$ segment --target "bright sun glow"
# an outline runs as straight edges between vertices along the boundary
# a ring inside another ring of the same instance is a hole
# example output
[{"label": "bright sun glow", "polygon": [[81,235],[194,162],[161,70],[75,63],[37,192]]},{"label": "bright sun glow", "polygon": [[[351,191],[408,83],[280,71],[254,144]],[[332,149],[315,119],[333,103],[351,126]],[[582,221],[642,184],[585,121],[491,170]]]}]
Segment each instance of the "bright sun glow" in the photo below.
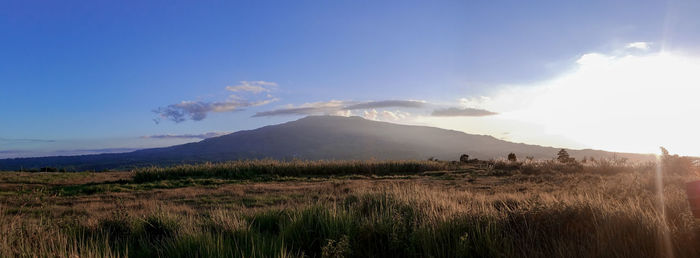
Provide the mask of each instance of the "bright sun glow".
[{"label": "bright sun glow", "polygon": [[447,122],[436,118],[429,122],[467,131],[493,134],[494,128],[508,133],[508,140],[549,145],[567,145],[571,147],[588,147],[627,152],[657,152],[659,146],[665,146],[673,152],[688,155],[700,155],[700,63],[700,58],[667,52],[641,53],[628,52],[616,55],[593,53],[583,55],[577,60],[575,69],[551,80],[531,85],[510,85],[488,97],[462,100],[465,106],[484,108],[498,112],[499,116]]}]

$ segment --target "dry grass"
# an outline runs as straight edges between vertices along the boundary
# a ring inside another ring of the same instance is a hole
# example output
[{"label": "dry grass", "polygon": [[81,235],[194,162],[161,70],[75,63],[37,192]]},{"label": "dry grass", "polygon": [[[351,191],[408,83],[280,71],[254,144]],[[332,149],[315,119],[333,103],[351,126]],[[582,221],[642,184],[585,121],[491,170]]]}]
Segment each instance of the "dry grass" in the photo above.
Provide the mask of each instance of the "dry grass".
[{"label": "dry grass", "polygon": [[[59,195],[56,187],[74,187],[70,182],[77,185],[114,184],[124,173],[100,174],[102,181],[63,178],[60,184],[42,181],[46,174],[23,174],[23,179],[3,179],[0,195],[0,256],[101,257],[105,256],[224,257],[368,257],[485,257],[663,257],[667,255],[662,239],[664,233],[670,235],[672,253],[677,257],[700,257],[700,226],[690,213],[684,191],[684,183],[698,178],[694,173],[665,173],[662,190],[665,201],[665,220],[659,209],[653,169],[649,165],[605,164],[609,170],[595,164],[583,164],[575,171],[568,165],[545,162],[516,164],[492,163],[462,165],[456,170],[438,172],[418,173],[412,176],[388,177],[363,176],[310,178],[264,182],[243,181],[196,181],[183,187],[172,187],[169,180],[160,181],[152,188],[112,188],[120,191],[84,192],[69,196]],[[32,182],[31,187],[20,189],[26,182]]]}]

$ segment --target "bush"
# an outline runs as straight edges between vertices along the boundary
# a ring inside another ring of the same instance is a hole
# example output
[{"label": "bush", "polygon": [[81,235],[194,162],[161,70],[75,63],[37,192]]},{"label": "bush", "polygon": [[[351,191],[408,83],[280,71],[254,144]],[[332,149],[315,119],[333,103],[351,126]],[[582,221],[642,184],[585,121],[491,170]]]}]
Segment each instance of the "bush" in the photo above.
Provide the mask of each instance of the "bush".
[{"label": "bush", "polygon": [[512,162],[516,162],[517,161],[517,157],[516,157],[515,153],[509,153],[507,157],[508,161]]},{"label": "bush", "polygon": [[469,155],[465,154],[462,154],[460,157],[460,162],[463,163],[468,163],[469,161]]},{"label": "bush", "polygon": [[568,163],[574,160],[569,156],[568,152],[564,149],[561,149],[557,154],[557,160],[561,163]]}]

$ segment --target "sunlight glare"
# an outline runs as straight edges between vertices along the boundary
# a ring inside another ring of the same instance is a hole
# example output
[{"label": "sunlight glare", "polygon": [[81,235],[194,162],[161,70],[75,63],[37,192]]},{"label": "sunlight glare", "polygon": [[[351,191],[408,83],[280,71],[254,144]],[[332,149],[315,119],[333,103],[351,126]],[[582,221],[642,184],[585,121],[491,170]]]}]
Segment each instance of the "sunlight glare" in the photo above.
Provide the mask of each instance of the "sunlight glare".
[{"label": "sunlight glare", "polygon": [[[700,155],[700,137],[696,136],[700,128],[700,121],[697,117],[700,107],[700,58],[667,52],[641,54],[608,55],[597,53],[584,54],[577,60],[575,69],[551,80],[531,85],[514,85],[506,87],[488,98],[476,98],[463,101],[468,106],[483,108],[501,113],[495,120],[509,120],[538,125],[543,129],[542,134],[564,136],[577,143],[585,143],[589,147],[619,151],[653,153],[658,145],[668,146],[672,151],[687,155]],[[528,136],[515,134],[514,141],[524,139]],[[536,142],[540,144],[556,146],[556,142]]]}]

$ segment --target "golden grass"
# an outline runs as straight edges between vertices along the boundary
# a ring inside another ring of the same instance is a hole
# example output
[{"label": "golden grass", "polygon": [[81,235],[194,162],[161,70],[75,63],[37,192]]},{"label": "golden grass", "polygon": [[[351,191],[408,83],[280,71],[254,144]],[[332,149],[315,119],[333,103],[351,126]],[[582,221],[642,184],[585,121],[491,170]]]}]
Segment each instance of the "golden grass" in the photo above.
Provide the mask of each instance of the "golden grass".
[{"label": "golden grass", "polygon": [[[700,179],[694,174],[667,173],[663,180],[665,221],[659,209],[654,175],[647,166],[614,167],[616,173],[608,173],[592,166],[574,173],[556,164],[521,164],[517,169],[476,166],[467,166],[455,171],[394,178],[363,177],[261,182],[228,183],[217,185],[197,185],[178,188],[107,192],[66,196],[52,194],[49,183],[34,185],[31,191],[18,190],[17,186],[34,179],[7,180],[0,192],[0,256],[102,257],[107,256],[265,256],[343,256],[350,257],[379,256],[451,257],[460,256],[546,257],[666,257],[662,236],[666,232],[670,236],[673,254],[677,257],[700,257],[700,224],[691,216],[684,191],[684,182]],[[102,175],[108,183],[116,176]]]}]

